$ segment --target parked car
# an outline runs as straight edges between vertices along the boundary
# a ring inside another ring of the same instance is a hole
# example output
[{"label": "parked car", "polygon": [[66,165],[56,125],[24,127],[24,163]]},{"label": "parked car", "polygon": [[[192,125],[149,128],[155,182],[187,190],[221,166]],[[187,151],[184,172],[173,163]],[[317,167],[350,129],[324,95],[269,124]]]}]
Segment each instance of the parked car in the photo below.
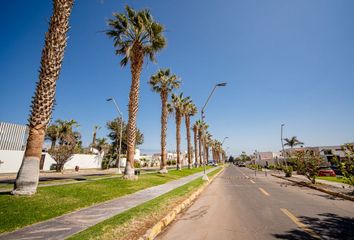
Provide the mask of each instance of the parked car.
[{"label": "parked car", "polygon": [[318,176],[330,176],[335,177],[336,175],[336,173],[331,168],[327,167],[325,168],[320,168],[319,173],[318,171]]},{"label": "parked car", "polygon": [[341,171],[338,167],[334,166],[329,167],[335,172],[336,176],[342,176],[343,175]]},{"label": "parked car", "polygon": [[243,162],[239,162],[238,165],[240,167],[246,167],[246,164]]},{"label": "parked car", "polygon": [[217,165],[216,161],[212,160],[208,160],[208,164],[206,165],[211,166],[217,166]]}]

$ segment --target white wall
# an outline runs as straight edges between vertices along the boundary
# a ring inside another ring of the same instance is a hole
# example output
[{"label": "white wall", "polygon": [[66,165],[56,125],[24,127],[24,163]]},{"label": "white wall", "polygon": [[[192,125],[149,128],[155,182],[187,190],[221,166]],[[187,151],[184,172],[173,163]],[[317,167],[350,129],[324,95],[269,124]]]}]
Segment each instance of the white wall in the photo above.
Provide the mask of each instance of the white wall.
[{"label": "white wall", "polygon": [[79,166],[80,169],[95,168],[101,168],[102,158],[103,157],[99,155],[89,154],[74,154],[72,158],[64,165],[64,169],[75,169],[75,166]]},{"label": "white wall", "polygon": [[2,150],[0,150],[0,161],[4,163],[0,164],[0,173],[16,173],[19,169],[21,165],[24,152],[24,151],[3,150]]},{"label": "white wall", "polygon": [[[0,150],[0,161],[3,162],[0,166],[0,173],[17,173],[21,165],[24,153],[24,151]],[[72,158],[64,165],[64,169],[75,169],[75,166],[79,166],[80,169],[95,168],[101,168],[102,156],[98,155],[90,154],[74,154]],[[45,153],[45,158],[43,168],[46,171],[50,170],[51,165],[56,163],[49,153]]]}]

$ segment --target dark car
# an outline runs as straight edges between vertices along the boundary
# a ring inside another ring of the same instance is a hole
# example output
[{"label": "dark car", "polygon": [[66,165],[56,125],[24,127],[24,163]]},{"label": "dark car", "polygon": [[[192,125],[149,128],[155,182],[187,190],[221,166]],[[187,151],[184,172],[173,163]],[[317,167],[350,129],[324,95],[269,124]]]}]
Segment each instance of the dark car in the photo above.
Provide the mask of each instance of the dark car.
[{"label": "dark car", "polygon": [[335,172],[336,176],[342,176],[343,175],[341,171],[338,167],[334,166],[329,167]]},{"label": "dark car", "polygon": [[318,171],[318,176],[330,176],[335,177],[336,175],[336,173],[332,169],[328,167],[323,167],[325,168],[320,168],[319,173]]}]

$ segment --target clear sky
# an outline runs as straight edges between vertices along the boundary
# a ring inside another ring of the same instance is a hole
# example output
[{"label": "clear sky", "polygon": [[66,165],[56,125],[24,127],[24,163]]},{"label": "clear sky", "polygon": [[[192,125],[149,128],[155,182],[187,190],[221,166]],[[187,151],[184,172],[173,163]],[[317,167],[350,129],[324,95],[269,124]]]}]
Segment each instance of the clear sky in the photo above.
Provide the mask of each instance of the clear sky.
[{"label": "clear sky", "polygon": [[[114,96],[126,116],[131,77],[129,67],[123,68],[119,66],[120,56],[115,56],[112,41],[101,31],[107,29],[106,20],[111,17],[113,12],[122,12],[124,5],[128,4],[137,9],[149,8],[156,20],[165,25],[168,45],[157,57],[157,64],[145,63],[141,78],[141,89],[138,125],[146,137],[142,149],[158,151],[160,142],[160,97],[151,91],[147,83],[149,77],[161,67],[168,67],[183,80],[182,91],[193,99],[197,106],[201,107],[215,83],[226,81],[228,86],[217,90],[206,110],[206,118],[213,136],[218,139],[229,138],[225,143],[229,153],[280,150],[280,124],[285,123],[284,136],[289,137],[295,135],[307,145],[331,145],[354,141],[354,0],[344,0],[191,0],[168,1],[164,0],[136,1],[101,0],[76,0],[70,21],[71,28],[61,74],[57,86],[57,103],[52,119],[74,119],[79,122],[84,144],[91,142],[93,125],[105,126],[106,122],[116,116],[113,104],[105,101],[107,97]],[[31,100],[38,76],[41,51],[51,14],[51,1],[35,0],[0,1],[0,121],[26,124]],[[175,127],[173,118],[169,118],[168,149],[175,149]],[[181,139],[185,140],[185,129],[183,124]],[[106,130],[100,130],[99,137],[106,136]]]}]

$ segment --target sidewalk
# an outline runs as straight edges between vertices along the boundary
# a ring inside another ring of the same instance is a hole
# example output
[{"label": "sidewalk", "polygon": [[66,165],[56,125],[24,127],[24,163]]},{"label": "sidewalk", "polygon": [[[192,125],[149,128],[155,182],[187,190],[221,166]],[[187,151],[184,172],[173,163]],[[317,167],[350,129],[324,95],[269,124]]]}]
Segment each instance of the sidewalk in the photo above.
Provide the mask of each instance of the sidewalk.
[{"label": "sidewalk", "polygon": [[[76,233],[84,230],[96,224],[123,212],[134,207],[151,200],[172,190],[185,184],[202,176],[204,172],[200,172],[180,179],[146,189],[140,191],[130,195],[115,199],[67,214],[39,223],[20,229],[16,231],[0,235],[0,240],[21,239],[64,239]],[[218,167],[207,170],[208,173],[220,167]]]},{"label": "sidewalk", "polygon": [[331,195],[343,198],[349,200],[354,201],[354,197],[353,194],[354,190],[354,186],[342,183],[338,183],[325,180],[317,179],[316,180],[316,184],[312,184],[310,180],[308,180],[305,176],[301,175],[297,175],[295,174],[291,177],[286,177],[285,178],[284,173],[278,173],[272,172],[272,174],[270,175],[301,185],[306,186]]},{"label": "sidewalk", "polygon": [[[354,186],[344,183],[329,181],[328,180],[316,179],[316,182],[335,187],[343,189],[350,189],[350,190],[354,191]],[[304,175],[293,174],[293,176],[291,177],[299,179],[310,182],[309,181]]]}]

